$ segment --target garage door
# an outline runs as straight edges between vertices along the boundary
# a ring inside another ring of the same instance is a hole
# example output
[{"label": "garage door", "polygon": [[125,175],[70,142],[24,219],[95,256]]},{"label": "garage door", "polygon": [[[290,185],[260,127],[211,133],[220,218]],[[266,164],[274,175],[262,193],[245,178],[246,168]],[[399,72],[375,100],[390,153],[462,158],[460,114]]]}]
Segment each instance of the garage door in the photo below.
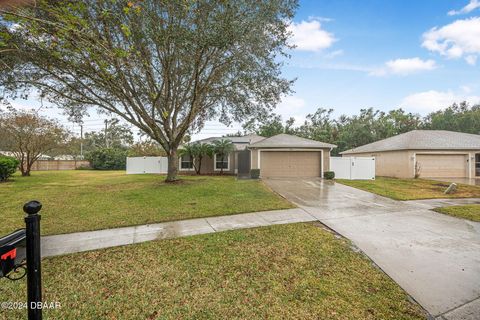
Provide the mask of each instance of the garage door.
[{"label": "garage door", "polygon": [[262,151],[260,159],[261,176],[265,178],[274,177],[321,177],[321,152],[315,151]]},{"label": "garage door", "polygon": [[441,178],[458,177],[467,177],[468,172],[467,169],[467,160],[466,155],[435,155],[417,154],[416,159],[420,166],[420,176],[423,177]]}]

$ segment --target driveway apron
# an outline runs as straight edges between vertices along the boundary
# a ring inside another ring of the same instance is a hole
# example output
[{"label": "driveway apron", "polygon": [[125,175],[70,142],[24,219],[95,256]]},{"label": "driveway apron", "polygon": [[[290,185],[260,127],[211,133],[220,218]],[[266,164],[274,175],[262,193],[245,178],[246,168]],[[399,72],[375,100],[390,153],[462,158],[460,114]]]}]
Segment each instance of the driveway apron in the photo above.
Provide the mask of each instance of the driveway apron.
[{"label": "driveway apron", "polygon": [[480,223],[457,218],[433,212],[429,209],[443,203],[480,203],[478,199],[466,200],[397,201],[333,182],[319,179],[268,179],[267,184],[274,190],[297,205],[329,227],[349,239],[367,255],[431,314],[439,319],[480,319]]}]

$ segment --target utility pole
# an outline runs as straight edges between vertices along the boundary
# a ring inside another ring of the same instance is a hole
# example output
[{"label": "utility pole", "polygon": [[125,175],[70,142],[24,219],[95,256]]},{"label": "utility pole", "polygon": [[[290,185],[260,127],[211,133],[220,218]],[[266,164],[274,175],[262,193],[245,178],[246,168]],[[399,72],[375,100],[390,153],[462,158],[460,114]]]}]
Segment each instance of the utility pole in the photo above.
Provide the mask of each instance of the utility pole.
[{"label": "utility pole", "polygon": [[83,123],[81,123],[80,126],[80,138],[81,136],[80,145],[80,151],[82,161],[83,159]]},{"label": "utility pole", "polygon": [[106,118],[104,121],[105,125],[105,129],[104,133],[105,139],[105,144],[107,148],[109,147],[108,142],[107,132],[108,126],[108,121]]}]

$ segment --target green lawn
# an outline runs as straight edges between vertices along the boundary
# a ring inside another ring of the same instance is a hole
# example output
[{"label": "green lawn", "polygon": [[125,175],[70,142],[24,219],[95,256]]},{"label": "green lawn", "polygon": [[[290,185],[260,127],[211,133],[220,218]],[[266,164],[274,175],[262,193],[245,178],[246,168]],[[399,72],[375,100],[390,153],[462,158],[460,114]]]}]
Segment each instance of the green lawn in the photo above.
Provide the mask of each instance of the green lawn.
[{"label": "green lawn", "polygon": [[456,193],[448,195],[444,193],[449,184],[445,182],[421,179],[401,179],[381,177],[377,177],[376,180],[346,180],[338,179],[337,182],[360,189],[397,200],[413,200],[420,199],[443,198],[461,198],[480,197],[480,187],[460,184],[458,184],[458,188]]},{"label": "green lawn", "polygon": [[470,205],[466,205],[452,206],[437,208],[433,210],[435,211],[457,217],[474,221],[480,222],[480,205],[478,204],[474,204]]},{"label": "green lawn", "polygon": [[24,227],[22,207],[25,202],[34,199],[43,202],[42,217],[42,234],[57,234],[177,220],[276,209],[292,208],[291,204],[267,188],[261,181],[251,180],[237,180],[233,177],[223,176],[184,176],[179,183],[171,184],[164,183],[164,177],[157,175],[126,175],[124,171],[78,171],[55,171],[33,172],[31,177],[21,177],[17,174],[10,182],[0,183],[0,211],[1,217],[0,234],[10,233],[15,229]]},{"label": "green lawn", "polygon": [[[61,309],[44,311],[45,318],[56,319],[306,319],[426,319],[419,306],[409,301],[404,291],[382,272],[374,267],[368,258],[351,250],[349,242],[332,234],[315,224],[291,224],[287,225],[233,231],[168,240],[159,241],[44,259],[43,263],[44,301],[60,301]],[[13,301],[25,301],[25,279],[17,282],[4,281],[0,287],[0,296]],[[3,319],[24,319],[26,312],[22,311],[3,311]]]}]

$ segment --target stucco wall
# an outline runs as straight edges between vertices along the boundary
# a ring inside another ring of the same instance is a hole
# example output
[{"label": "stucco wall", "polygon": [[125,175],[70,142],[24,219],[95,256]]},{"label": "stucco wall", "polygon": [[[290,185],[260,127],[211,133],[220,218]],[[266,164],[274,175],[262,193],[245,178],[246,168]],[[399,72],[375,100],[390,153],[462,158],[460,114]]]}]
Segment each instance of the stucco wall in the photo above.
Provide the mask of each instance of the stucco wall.
[{"label": "stucco wall", "polygon": [[[201,174],[213,174],[220,173],[220,170],[214,170],[214,158],[211,158],[207,156],[202,159],[201,170],[200,169]],[[231,153],[230,156],[229,170],[224,170],[223,172],[227,174],[231,174],[235,173],[236,165],[236,153]],[[180,169],[180,159],[179,162],[179,172],[183,174],[195,173],[194,169],[190,170],[184,170]]]},{"label": "stucco wall", "polygon": [[415,171],[414,167],[415,165],[415,158],[416,154],[461,154],[465,155],[465,161],[468,161],[465,168],[471,172],[471,178],[475,177],[475,153],[480,153],[480,150],[476,151],[466,150],[458,150],[453,151],[449,150],[404,150],[400,151],[373,152],[367,153],[343,154],[342,156],[367,157],[375,157],[376,161],[376,176],[385,176],[401,178],[413,178]]}]

